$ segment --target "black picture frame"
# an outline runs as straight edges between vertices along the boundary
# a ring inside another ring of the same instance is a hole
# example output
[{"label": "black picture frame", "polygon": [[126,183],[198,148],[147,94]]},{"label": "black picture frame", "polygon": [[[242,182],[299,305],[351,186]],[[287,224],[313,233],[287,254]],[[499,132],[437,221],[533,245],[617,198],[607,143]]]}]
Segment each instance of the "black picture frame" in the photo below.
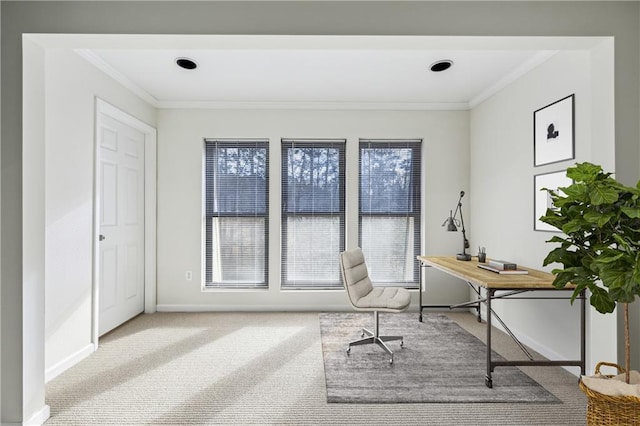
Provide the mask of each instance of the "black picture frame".
[{"label": "black picture frame", "polygon": [[575,94],[570,95],[534,111],[533,116],[534,142],[534,167],[575,159]]}]

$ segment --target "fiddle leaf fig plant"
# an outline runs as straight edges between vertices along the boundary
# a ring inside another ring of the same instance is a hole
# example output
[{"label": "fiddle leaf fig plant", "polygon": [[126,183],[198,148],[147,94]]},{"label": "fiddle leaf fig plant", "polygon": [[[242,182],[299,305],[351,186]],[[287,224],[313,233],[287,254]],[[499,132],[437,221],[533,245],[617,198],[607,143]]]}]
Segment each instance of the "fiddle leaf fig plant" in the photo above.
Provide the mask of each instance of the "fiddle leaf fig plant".
[{"label": "fiddle leaf fig plant", "polygon": [[634,302],[640,294],[640,181],[633,187],[624,186],[599,166],[586,162],[567,169],[567,177],[574,181],[570,186],[553,189],[543,188],[549,195],[553,204],[540,219],[562,231],[563,236],[554,236],[546,242],[560,244],[550,251],[544,260],[543,265],[558,263],[564,267],[553,269],[552,273],[556,275],[553,285],[559,289],[570,284],[575,286],[571,302],[584,290],[588,290],[590,303],[600,313],[613,313],[618,303],[623,305],[625,322],[625,365],[628,377],[630,358],[628,304]]}]

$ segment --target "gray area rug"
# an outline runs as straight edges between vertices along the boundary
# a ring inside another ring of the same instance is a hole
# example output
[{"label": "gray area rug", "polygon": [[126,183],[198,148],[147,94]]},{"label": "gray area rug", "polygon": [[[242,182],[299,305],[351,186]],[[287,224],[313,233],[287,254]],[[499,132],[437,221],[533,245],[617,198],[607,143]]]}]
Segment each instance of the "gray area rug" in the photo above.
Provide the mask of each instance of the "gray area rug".
[{"label": "gray area rug", "polygon": [[[319,317],[321,332],[327,394],[327,403],[415,403],[484,402],[562,403],[561,401],[516,367],[497,367],[493,374],[493,389],[486,388],[484,380],[486,369],[486,345],[443,314],[425,314],[422,322],[418,322],[418,313],[380,313],[380,335],[404,335],[404,347],[397,341],[388,344],[394,352],[394,362],[390,365],[388,354],[376,345],[353,346],[349,356],[346,352],[348,342],[359,339],[362,327],[373,330],[373,313],[321,313]],[[495,354],[493,359],[503,359]]]}]

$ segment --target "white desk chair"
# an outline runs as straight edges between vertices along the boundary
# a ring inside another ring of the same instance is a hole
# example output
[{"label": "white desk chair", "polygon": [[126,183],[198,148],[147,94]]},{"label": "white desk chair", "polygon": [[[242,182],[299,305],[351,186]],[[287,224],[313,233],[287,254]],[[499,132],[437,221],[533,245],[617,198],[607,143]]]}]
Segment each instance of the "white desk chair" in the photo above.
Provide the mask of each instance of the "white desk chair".
[{"label": "white desk chair", "polygon": [[367,344],[376,344],[383,348],[390,356],[390,363],[393,364],[393,353],[386,343],[395,340],[401,340],[400,346],[403,347],[403,336],[379,336],[379,312],[386,312],[399,313],[407,310],[410,304],[410,293],[405,288],[393,287],[373,287],[368,275],[367,268],[362,250],[358,247],[341,253],[341,270],[349,300],[354,309],[358,311],[372,311],[374,315],[374,332],[364,329],[361,334],[363,338],[349,343],[347,350],[348,355],[352,346]]}]

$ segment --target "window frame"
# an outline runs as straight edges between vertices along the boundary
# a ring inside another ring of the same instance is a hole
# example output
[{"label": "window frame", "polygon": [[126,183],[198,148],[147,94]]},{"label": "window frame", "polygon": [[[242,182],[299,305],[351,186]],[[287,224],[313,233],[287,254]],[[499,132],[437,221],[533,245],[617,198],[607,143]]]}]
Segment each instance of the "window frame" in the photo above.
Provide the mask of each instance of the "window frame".
[{"label": "window frame", "polygon": [[[346,147],[347,139],[322,139],[282,138],[281,143],[281,263],[281,274],[280,289],[285,290],[335,290],[344,288],[338,261],[340,252],[345,251],[346,237]],[[335,266],[338,278],[336,282],[330,285],[316,285],[313,280],[295,280],[298,285],[289,283],[287,272],[288,247],[286,243],[288,217],[303,216],[311,217],[316,216],[333,217],[337,215],[339,219],[340,238],[339,251],[336,255]],[[288,198],[287,186],[288,178],[288,150],[294,147],[309,148],[322,147],[323,143],[328,148],[338,149],[338,163],[339,167],[338,174],[339,183],[338,187],[340,196],[338,212],[287,212]]]},{"label": "window frame", "polygon": [[[203,222],[202,226],[203,238],[202,263],[202,289],[207,291],[214,290],[247,290],[269,290],[269,218],[270,214],[269,191],[269,164],[270,148],[268,139],[234,139],[205,138],[203,146]],[[213,268],[208,251],[212,245],[211,243],[212,219],[218,217],[258,217],[264,220],[264,269],[261,282],[248,283],[244,284],[235,282],[224,283],[226,282],[214,283],[212,279]],[[215,188],[208,180],[209,167],[210,161],[217,168],[217,156],[209,157],[209,149],[216,150],[222,148],[253,148],[265,150],[264,162],[265,176],[265,213],[237,213],[215,212],[212,206]]]},{"label": "window frame", "polygon": [[[422,198],[421,194],[422,188],[422,139],[364,139],[360,138],[358,148],[358,246],[362,247],[363,227],[363,217],[388,217],[413,218],[413,253],[412,257],[413,273],[413,280],[393,282],[381,281],[374,281],[373,286],[394,286],[415,289],[420,287],[420,274],[419,265],[415,257],[421,254],[422,216]],[[382,148],[408,148],[412,150],[412,178],[411,182],[412,192],[411,200],[412,212],[381,212],[377,213],[363,212],[362,175],[362,152],[365,145],[369,148],[373,145],[378,145]]]}]

